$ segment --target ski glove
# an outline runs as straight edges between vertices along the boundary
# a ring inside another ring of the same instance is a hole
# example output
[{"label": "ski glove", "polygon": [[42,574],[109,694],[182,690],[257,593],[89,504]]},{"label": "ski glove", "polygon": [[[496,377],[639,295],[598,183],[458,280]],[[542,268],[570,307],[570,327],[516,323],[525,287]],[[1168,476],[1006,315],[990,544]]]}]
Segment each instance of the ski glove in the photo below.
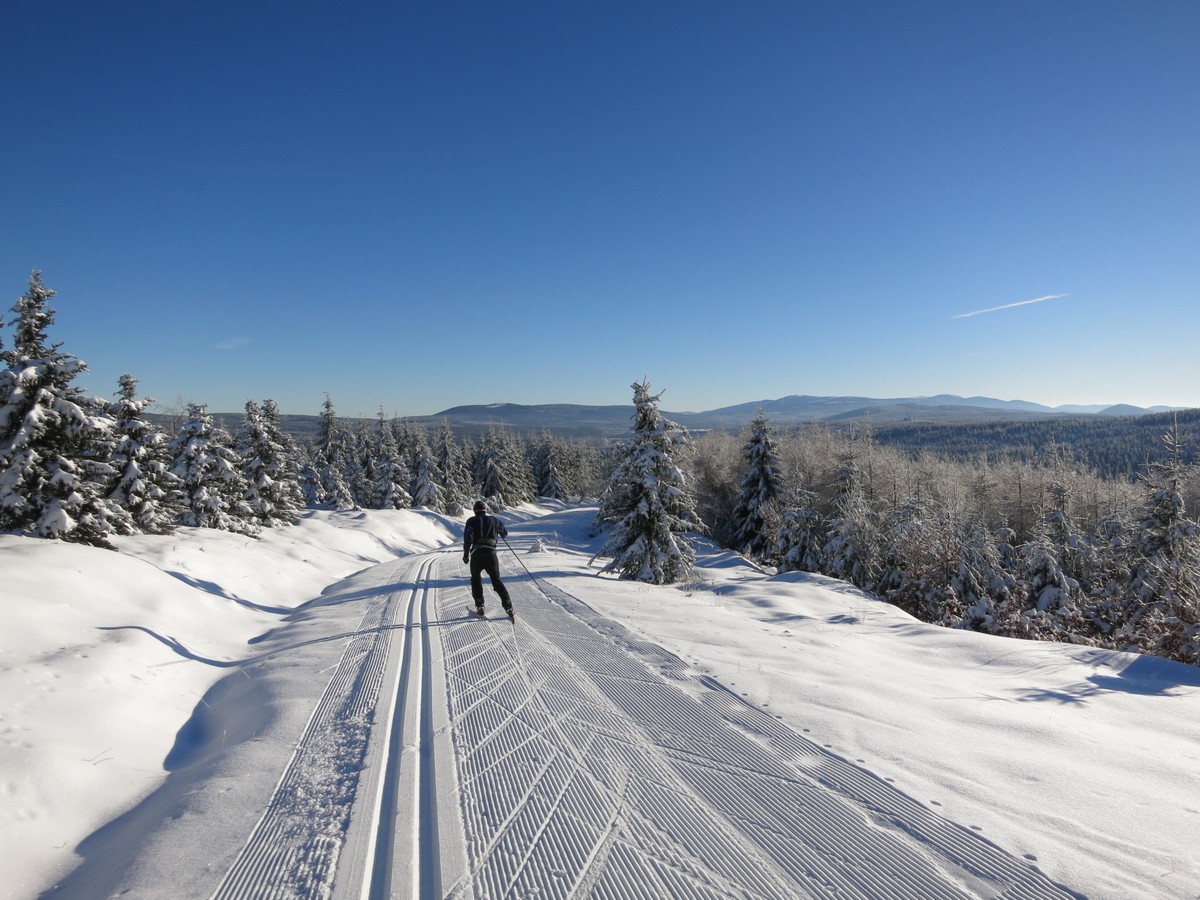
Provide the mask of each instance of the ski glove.
[{"label": "ski glove", "polygon": [[464,552],[463,559],[463,563],[468,565],[469,561],[469,554],[465,553]]}]

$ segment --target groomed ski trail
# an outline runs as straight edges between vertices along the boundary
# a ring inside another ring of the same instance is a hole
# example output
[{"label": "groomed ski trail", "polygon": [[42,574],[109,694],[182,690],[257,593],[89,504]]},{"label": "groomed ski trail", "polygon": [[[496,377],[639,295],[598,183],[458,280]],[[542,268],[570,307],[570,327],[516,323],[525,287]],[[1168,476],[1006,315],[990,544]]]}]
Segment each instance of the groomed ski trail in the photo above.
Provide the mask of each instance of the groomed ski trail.
[{"label": "groomed ski trail", "polygon": [[[434,551],[377,565],[330,587],[292,622],[263,639],[261,654],[209,693],[218,708],[196,713],[218,723],[268,691],[239,696],[231,687],[286,684],[304,695],[277,695],[290,706],[263,733],[227,750],[211,745],[211,773],[195,781],[183,776],[98,833],[87,862],[47,896],[67,898],[205,896],[218,900],[297,898],[715,898],[1064,898],[1078,896],[972,831],[940,816],[871,773],[814,744],[653,643],[639,639],[569,593],[572,580],[539,573],[517,526],[513,544],[532,574],[509,555],[504,574],[518,614],[513,624],[489,589],[487,620],[471,615],[466,574],[454,551]],[[157,835],[145,845],[131,847],[125,835]],[[101,849],[128,851],[127,862]]]},{"label": "groomed ski trail", "polygon": [[945,820],[884,781],[813,744],[709,679],[693,675],[677,657],[635,637],[564,591],[521,574],[506,577],[519,614],[516,629],[503,622],[450,623],[441,630],[461,814],[469,860],[467,872],[447,889],[455,897],[666,897],[1061,898],[1075,895],[966,828]]}]

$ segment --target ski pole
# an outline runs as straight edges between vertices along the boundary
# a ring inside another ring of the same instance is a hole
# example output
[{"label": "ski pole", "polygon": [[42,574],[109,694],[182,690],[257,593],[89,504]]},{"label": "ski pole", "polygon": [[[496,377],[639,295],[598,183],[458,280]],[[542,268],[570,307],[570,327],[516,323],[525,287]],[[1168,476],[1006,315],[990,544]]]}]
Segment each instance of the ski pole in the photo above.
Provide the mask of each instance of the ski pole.
[{"label": "ski pole", "polygon": [[501,537],[509,551],[517,560],[521,566],[529,576],[542,594],[549,600],[549,596],[544,588],[538,580],[528,568],[520,557],[507,541],[507,537],[503,536]]}]

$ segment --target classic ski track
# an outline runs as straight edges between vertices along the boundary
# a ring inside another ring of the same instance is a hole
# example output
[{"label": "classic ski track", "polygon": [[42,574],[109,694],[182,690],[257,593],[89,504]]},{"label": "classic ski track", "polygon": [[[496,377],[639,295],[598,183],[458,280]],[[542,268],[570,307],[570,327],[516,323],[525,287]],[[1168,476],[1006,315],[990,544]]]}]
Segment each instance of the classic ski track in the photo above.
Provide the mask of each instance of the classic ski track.
[{"label": "classic ski track", "polygon": [[[450,896],[629,897],[763,897],[1060,898],[1076,896],[971,830],[946,820],[881,779],[819,747],[710,679],[694,675],[681,660],[599,615],[571,594],[517,574],[506,579],[519,612],[516,626],[493,620],[449,623],[440,631],[460,805],[469,863],[463,878],[448,888]],[[436,598],[444,611],[467,603],[465,587],[446,590]]]},{"label": "classic ski track", "polygon": [[636,637],[567,592],[516,574],[507,579],[521,618],[480,620],[452,614],[469,602],[465,581],[447,553],[433,553],[380,566],[370,577],[391,589],[372,598],[307,724],[260,820],[212,900],[297,897],[379,898],[392,897],[732,897],[1061,898],[1075,895],[969,829],[946,820],[883,780],[818,746],[654,644]]},{"label": "classic ski track", "polygon": [[[330,896],[366,757],[393,638],[398,631],[403,635],[403,652],[407,658],[414,640],[412,616],[419,597],[427,601],[429,575],[436,559],[431,555],[414,564],[410,561],[380,569],[380,577],[413,568],[417,574],[411,586],[373,597],[305,728],[261,819],[215,892],[211,900],[272,900],[282,898]],[[395,628],[402,604],[406,621],[404,628]]]}]

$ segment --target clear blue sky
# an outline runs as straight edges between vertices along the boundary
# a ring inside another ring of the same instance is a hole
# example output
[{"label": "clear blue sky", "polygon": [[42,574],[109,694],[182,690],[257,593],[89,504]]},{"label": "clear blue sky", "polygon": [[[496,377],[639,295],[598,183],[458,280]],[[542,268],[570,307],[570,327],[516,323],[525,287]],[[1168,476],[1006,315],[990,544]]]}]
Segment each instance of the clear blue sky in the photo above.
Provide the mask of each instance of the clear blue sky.
[{"label": "clear blue sky", "polygon": [[630,383],[646,376],[668,410],[698,410],[798,393],[888,397],[952,393],[1044,402],[1200,405],[1200,7],[1196,0],[872,3],[745,0],[315,2],[311,0],[118,0],[110,3],[42,1],[4,4],[1,14],[0,273],[4,317],[35,267],[57,293],[54,338],[93,370],[82,382],[93,393],[111,397],[123,371],[164,405],[183,398],[226,412],[269,396],[287,412],[317,414],[327,392],[341,415],[423,415],[464,403],[630,403]]}]

